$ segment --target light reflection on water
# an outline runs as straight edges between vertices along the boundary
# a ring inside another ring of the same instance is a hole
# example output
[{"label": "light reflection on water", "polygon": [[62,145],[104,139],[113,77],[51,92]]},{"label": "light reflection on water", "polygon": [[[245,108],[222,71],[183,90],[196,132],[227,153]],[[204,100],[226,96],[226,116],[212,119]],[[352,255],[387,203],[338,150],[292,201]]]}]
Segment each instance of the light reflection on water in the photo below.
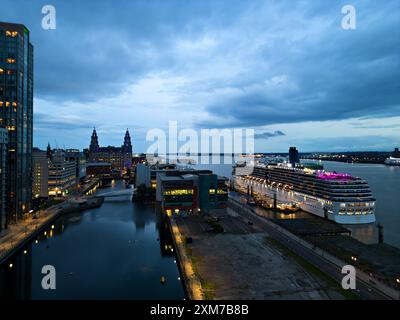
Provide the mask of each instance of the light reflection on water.
[{"label": "light reflection on water", "polygon": [[[164,221],[157,215],[152,207],[135,203],[121,197],[120,199],[105,201],[101,208],[88,210],[82,213],[75,213],[62,216],[54,222],[54,230],[50,227],[35,240],[22,249],[28,253],[22,251],[13,256],[10,261],[0,267],[0,299],[8,298],[21,299],[181,299],[185,297],[181,281],[178,280],[179,273],[173,252],[164,248],[170,248],[172,242]],[[41,285],[41,267],[48,263],[56,268],[57,290],[42,290]],[[116,183],[113,188],[122,188],[121,183]],[[167,280],[164,284],[159,283],[162,276]],[[9,263],[13,263],[13,268],[8,267]]]}]

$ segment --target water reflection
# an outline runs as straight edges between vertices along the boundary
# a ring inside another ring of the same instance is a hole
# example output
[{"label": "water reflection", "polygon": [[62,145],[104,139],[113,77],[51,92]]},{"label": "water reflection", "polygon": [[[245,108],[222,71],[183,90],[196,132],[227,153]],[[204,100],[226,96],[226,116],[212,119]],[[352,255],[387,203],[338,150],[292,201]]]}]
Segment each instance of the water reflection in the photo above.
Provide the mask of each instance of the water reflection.
[{"label": "water reflection", "polygon": [[[136,204],[122,199],[118,201],[105,201],[101,208],[66,215],[61,217],[28,245],[0,267],[0,299],[184,299],[184,293],[181,282],[177,280],[179,273],[173,252],[164,249],[172,246],[172,242],[164,221],[155,212],[154,207]],[[55,266],[57,274],[57,290],[42,290],[41,285],[41,267],[46,264]],[[160,284],[160,277],[165,277],[165,284]],[[117,183],[112,187],[117,189],[123,186]]]}]

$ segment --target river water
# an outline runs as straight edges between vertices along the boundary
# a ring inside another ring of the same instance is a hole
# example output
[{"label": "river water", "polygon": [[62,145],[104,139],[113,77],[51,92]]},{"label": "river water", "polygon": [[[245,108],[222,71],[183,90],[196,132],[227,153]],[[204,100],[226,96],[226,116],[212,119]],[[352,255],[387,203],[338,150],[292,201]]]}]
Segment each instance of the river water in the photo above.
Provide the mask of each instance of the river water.
[{"label": "river water", "polygon": [[[389,166],[378,164],[356,164],[327,161],[323,162],[325,170],[346,173],[363,178],[368,182],[376,199],[376,217],[377,221],[375,224],[359,225],[346,225],[352,232],[353,237],[365,243],[377,243],[378,239],[377,223],[381,223],[384,228],[384,242],[400,248],[400,206],[399,202],[400,196],[400,167]],[[201,169],[209,169],[220,175],[231,177],[232,173],[232,163],[225,164],[221,156],[220,164],[198,164],[193,167]],[[211,157],[209,163],[213,163]],[[232,159],[227,159],[229,163]]]},{"label": "river water", "polygon": [[[24,299],[183,299],[185,295],[172,246],[172,241],[164,223],[152,207],[133,203],[127,198],[123,197],[105,201],[101,208],[93,209],[80,213],[65,215],[56,220],[53,229],[49,227],[45,234],[41,235],[12,257],[7,263],[0,266],[0,300],[5,298]],[[376,214],[377,222],[383,224],[385,242],[400,248],[400,210],[397,202],[400,195],[399,183],[400,179],[400,167],[391,167],[373,164],[351,164],[335,162],[324,162],[325,170],[349,173],[365,179],[369,184],[377,201]],[[349,226],[353,236],[366,243],[375,243],[377,239],[376,225]],[[56,270],[56,290],[43,290],[41,286],[42,275],[41,270],[44,265],[53,265]],[[194,166],[203,169],[209,169],[220,175],[230,177],[232,172],[232,164],[204,164]],[[100,190],[99,193],[122,189],[122,184],[118,183],[109,188]],[[162,276],[167,280],[163,285],[159,280]]]},{"label": "river water", "polygon": [[[21,299],[184,299],[185,295],[172,246],[172,241],[165,224],[152,207],[131,202],[126,196],[112,200],[105,200],[102,207],[60,217],[54,222],[54,229],[50,228],[35,241],[31,243],[0,267],[0,299],[8,298]],[[53,265],[56,270],[56,290],[43,290],[41,284],[42,277],[41,270],[44,265]],[[120,182],[109,188],[99,190],[100,193],[124,188]],[[165,284],[160,283],[161,277],[165,277]]]},{"label": "river water", "polygon": [[[381,164],[355,164],[327,161],[323,162],[325,170],[348,173],[363,178],[368,182],[373,194],[376,199],[376,215],[377,223],[381,223],[384,228],[384,242],[400,248],[400,208],[399,204],[400,192],[400,167],[388,166]],[[376,225],[369,225],[351,226],[354,236],[360,240],[367,243],[375,243],[377,240],[377,230]]]}]

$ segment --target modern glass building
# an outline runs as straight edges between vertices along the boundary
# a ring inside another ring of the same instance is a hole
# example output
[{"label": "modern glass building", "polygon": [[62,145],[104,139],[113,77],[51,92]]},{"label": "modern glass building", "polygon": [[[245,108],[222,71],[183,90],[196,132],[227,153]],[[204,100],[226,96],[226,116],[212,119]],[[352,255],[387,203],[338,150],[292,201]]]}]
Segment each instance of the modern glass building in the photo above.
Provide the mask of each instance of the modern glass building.
[{"label": "modern glass building", "polygon": [[214,174],[210,170],[180,169],[176,170],[157,171],[156,199],[160,204],[163,211],[169,216],[179,214],[199,214],[197,213],[208,214],[214,212],[225,211],[227,207],[228,197],[228,190],[227,183],[228,179]]},{"label": "modern glass building", "polygon": [[24,213],[29,211],[31,206],[32,190],[31,184],[32,180],[32,146],[33,90],[33,47],[30,42],[30,36],[29,31],[24,25],[0,22],[0,127],[8,129],[7,178],[6,188],[7,196],[7,211],[6,224],[14,222]]}]

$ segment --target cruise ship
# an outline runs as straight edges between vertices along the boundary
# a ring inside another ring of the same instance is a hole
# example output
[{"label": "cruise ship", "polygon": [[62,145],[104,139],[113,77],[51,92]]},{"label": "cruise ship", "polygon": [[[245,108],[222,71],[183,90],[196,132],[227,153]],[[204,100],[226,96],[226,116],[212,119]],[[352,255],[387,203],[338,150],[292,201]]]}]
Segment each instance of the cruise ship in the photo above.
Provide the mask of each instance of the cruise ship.
[{"label": "cruise ship", "polygon": [[368,184],[365,180],[344,173],[328,172],[324,171],[320,165],[315,166],[299,165],[293,168],[291,164],[283,163],[282,164],[272,165],[257,164],[250,175],[234,175],[234,183],[243,188],[252,188],[253,192],[273,198],[276,194],[277,201],[288,203],[294,203],[303,210],[318,216],[323,217],[341,224],[362,224],[375,222],[375,200]]},{"label": "cruise ship", "polygon": [[400,166],[400,152],[398,148],[395,148],[394,152],[393,152],[392,156],[391,156],[385,160],[385,164],[391,166]]},{"label": "cruise ship", "polygon": [[390,157],[385,160],[385,164],[391,166],[400,166],[400,158]]}]

